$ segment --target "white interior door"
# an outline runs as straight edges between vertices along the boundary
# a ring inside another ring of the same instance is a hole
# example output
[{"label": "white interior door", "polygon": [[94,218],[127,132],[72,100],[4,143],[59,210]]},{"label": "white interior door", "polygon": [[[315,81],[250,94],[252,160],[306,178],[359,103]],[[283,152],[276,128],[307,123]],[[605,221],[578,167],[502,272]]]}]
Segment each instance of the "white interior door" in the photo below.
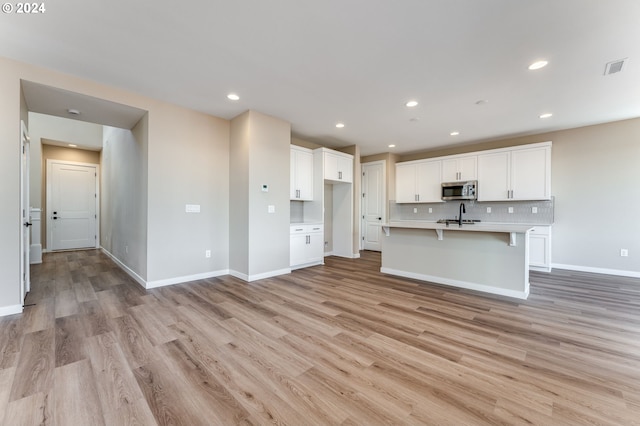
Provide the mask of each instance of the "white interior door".
[{"label": "white interior door", "polygon": [[47,223],[49,239],[47,243],[49,250],[62,250],[98,247],[97,231],[98,191],[97,179],[98,165],[51,160],[47,160]]},{"label": "white interior door", "polygon": [[30,217],[30,194],[29,190],[30,156],[30,146],[27,128],[23,120],[21,123],[21,178],[20,182],[21,186],[21,230],[22,228],[20,267],[21,275],[21,303],[24,303],[25,296],[30,290],[30,228],[31,224]]},{"label": "white interior door", "polygon": [[381,251],[381,224],[386,221],[385,206],[385,175],[386,163],[383,161],[362,164],[362,190],[363,194],[362,201],[363,223],[363,249],[377,251]]}]

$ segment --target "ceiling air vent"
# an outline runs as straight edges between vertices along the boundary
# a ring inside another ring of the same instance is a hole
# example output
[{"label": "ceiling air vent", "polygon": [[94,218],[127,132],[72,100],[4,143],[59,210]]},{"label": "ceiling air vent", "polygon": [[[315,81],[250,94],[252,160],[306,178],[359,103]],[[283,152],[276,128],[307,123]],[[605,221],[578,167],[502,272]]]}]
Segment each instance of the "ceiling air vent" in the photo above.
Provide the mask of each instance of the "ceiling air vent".
[{"label": "ceiling air vent", "polygon": [[604,75],[610,75],[616,73],[621,72],[623,68],[627,58],[626,58],[606,63]]}]

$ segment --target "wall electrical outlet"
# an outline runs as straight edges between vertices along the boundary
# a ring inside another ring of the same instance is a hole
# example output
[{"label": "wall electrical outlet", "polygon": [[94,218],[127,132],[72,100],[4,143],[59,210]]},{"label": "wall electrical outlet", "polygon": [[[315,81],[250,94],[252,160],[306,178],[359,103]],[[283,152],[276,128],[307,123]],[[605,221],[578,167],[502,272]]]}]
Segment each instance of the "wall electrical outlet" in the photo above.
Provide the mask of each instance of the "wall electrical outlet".
[{"label": "wall electrical outlet", "polygon": [[513,207],[508,207],[508,213],[512,214],[514,211]]},{"label": "wall electrical outlet", "polygon": [[433,213],[433,209],[431,208],[429,208],[428,211],[429,213]]},{"label": "wall electrical outlet", "polygon": [[492,208],[490,207],[486,207],[486,213],[490,213],[492,212]]},{"label": "wall electrical outlet", "polygon": [[268,205],[268,213],[275,213],[275,205]]},{"label": "wall electrical outlet", "polygon": [[538,212],[538,208],[536,207],[532,207],[532,211],[531,209],[532,214],[537,214]]},{"label": "wall electrical outlet", "polygon": [[211,250],[206,250],[205,252],[205,256],[206,258],[210,258],[211,256]]},{"label": "wall electrical outlet", "polygon": [[620,252],[620,256],[623,257],[628,257],[629,253],[628,255],[628,249],[621,249]]},{"label": "wall electrical outlet", "polygon": [[418,209],[417,208],[413,208],[413,212],[414,214],[418,212]]}]

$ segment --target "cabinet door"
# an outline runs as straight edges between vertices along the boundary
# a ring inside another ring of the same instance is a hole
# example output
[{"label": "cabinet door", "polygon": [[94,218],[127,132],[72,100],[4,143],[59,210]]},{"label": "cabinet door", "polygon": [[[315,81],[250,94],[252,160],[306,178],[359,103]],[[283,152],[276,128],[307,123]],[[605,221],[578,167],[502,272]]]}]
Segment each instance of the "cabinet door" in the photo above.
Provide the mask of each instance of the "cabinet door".
[{"label": "cabinet door", "polygon": [[433,202],[441,202],[441,184],[440,180],[441,174],[441,161],[430,161],[416,164],[416,182],[418,197],[418,202],[424,203]]},{"label": "cabinet door", "polygon": [[338,180],[338,156],[327,152],[324,152],[324,179],[333,180]]},{"label": "cabinet door", "polygon": [[548,235],[537,235],[531,234],[529,237],[529,265],[532,266],[547,268],[549,267],[548,244]]},{"label": "cabinet door", "polygon": [[313,200],[313,153],[299,152],[297,154],[296,168],[297,175],[296,179],[299,199],[304,200]]},{"label": "cabinet door", "polygon": [[416,202],[417,189],[416,186],[416,164],[396,164],[396,203],[412,203]]},{"label": "cabinet door", "polygon": [[483,154],[478,156],[478,201],[501,201],[509,199],[510,183],[510,152],[497,152],[499,153]]},{"label": "cabinet door", "polygon": [[540,148],[535,148],[515,150],[511,151],[511,180],[512,198],[518,200],[535,200],[550,199],[550,147],[542,147]]},{"label": "cabinet door", "polygon": [[458,159],[458,163],[459,175],[461,181],[477,180],[477,156],[471,156],[467,157],[462,157]]},{"label": "cabinet door", "polygon": [[353,180],[353,162],[352,158],[343,157],[338,155],[338,180],[351,183]]},{"label": "cabinet door", "polygon": [[307,252],[306,248],[307,244],[307,238],[308,234],[291,234],[290,237],[290,266],[294,266],[299,265],[306,263]]},{"label": "cabinet door", "polygon": [[458,177],[458,163],[457,159],[449,159],[441,161],[442,167],[442,171],[441,182],[454,182],[460,180]]},{"label": "cabinet door", "polygon": [[309,239],[307,240],[309,241],[306,248],[307,254],[307,263],[316,262],[321,262],[324,257],[324,233],[312,233],[308,235]]},{"label": "cabinet door", "polygon": [[297,151],[294,149],[290,149],[290,200],[298,200],[297,175]]}]

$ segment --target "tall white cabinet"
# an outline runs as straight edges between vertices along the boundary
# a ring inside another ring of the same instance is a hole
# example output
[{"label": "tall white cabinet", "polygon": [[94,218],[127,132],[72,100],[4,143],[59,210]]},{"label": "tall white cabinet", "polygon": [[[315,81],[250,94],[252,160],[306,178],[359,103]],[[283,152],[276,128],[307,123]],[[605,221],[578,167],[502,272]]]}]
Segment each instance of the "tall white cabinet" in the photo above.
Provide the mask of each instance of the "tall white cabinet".
[{"label": "tall white cabinet", "polygon": [[[329,255],[352,258],[359,251],[354,249],[353,234],[354,230],[353,155],[325,148],[319,148],[312,151],[296,146],[291,146],[291,178],[290,197],[292,202],[303,201],[304,221],[290,224],[290,268],[296,269],[324,263],[324,256]],[[311,178],[306,174],[311,170]],[[311,161],[309,165],[309,154]]]}]

